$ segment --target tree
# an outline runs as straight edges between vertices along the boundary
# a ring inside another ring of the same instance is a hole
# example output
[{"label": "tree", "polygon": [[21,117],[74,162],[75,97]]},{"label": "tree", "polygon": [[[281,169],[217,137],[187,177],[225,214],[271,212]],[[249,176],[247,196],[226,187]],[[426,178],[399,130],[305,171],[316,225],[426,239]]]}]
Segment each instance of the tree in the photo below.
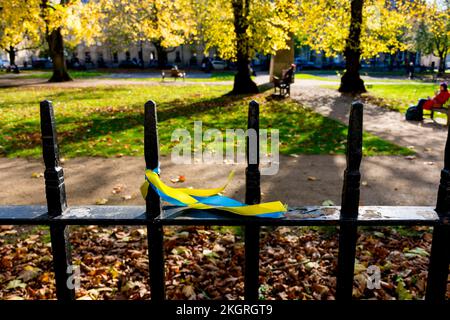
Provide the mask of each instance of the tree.
[{"label": "tree", "polygon": [[144,1],[136,0],[100,0],[101,10],[101,19],[100,23],[102,31],[101,35],[99,39],[110,44],[113,48],[119,48],[135,43],[151,42],[157,50],[158,65],[163,68],[167,62],[167,53],[182,44],[190,42],[193,38],[196,32],[196,25],[194,12],[189,0],[179,0],[175,1],[159,0],[148,0]]},{"label": "tree", "polygon": [[41,16],[44,22],[43,27],[45,31],[45,36],[48,46],[48,50],[53,63],[53,74],[48,82],[60,82],[72,80],[68,73],[64,54],[65,46],[65,42],[76,44],[82,41],[88,44],[93,41],[99,30],[97,22],[99,14],[99,4],[96,0],[85,3],[81,0],[63,0],[57,1],[41,0]]},{"label": "tree", "polygon": [[346,92],[359,93],[366,92],[363,80],[361,78],[359,72],[360,68],[361,50],[361,37],[363,14],[363,8],[364,0],[351,0],[351,18],[348,37],[347,37],[344,51],[344,55],[346,60],[346,69],[341,79],[339,90],[341,92],[348,93]]},{"label": "tree", "polygon": [[343,53],[346,59],[346,69],[342,77],[339,91],[349,93],[360,93],[365,91],[364,83],[359,74],[361,58],[370,58],[382,53],[393,53],[399,50],[403,50],[409,46],[403,39],[401,35],[405,33],[408,28],[408,13],[406,4],[394,1],[374,0],[305,0],[300,4],[302,29],[300,31],[302,37],[306,38],[306,42],[312,49],[324,51],[326,55],[331,56]]},{"label": "tree", "polygon": [[252,81],[249,66],[250,61],[257,52],[265,54],[272,54],[279,50],[287,48],[287,43],[292,33],[297,27],[298,8],[295,0],[203,0],[194,2],[198,16],[199,38],[205,45],[205,50],[217,49],[219,56],[224,59],[236,61],[237,69],[231,94],[242,94],[259,92],[256,84]]},{"label": "tree", "polygon": [[445,61],[449,52],[450,44],[450,7],[448,1],[442,2],[435,1],[431,2],[424,2],[415,2],[414,11],[414,20],[417,32],[415,40],[417,49],[422,51],[426,54],[433,54],[439,58],[439,65],[438,74],[443,75],[445,72],[446,66]]},{"label": "tree", "polygon": [[53,74],[49,81],[54,82],[67,81],[71,79],[67,72],[64,55],[64,42],[75,44],[83,40],[87,42],[91,41],[98,30],[95,23],[98,11],[98,1],[90,1],[86,3],[81,0],[0,0],[0,27],[0,46],[10,54],[11,65],[15,63],[15,53],[19,50],[27,49],[31,46],[47,41],[48,50],[53,63]]},{"label": "tree", "polygon": [[252,81],[249,67],[250,59],[250,54],[249,50],[250,40],[247,34],[247,31],[249,27],[249,22],[247,18],[249,16],[250,6],[250,0],[233,0],[232,2],[234,22],[234,28],[236,39],[236,49],[237,71],[234,82],[233,89],[233,93],[237,94],[248,93],[257,93],[258,89],[256,83]]},{"label": "tree", "polygon": [[36,47],[39,45],[40,39],[39,24],[40,20],[39,13],[39,4],[40,0],[31,0],[27,1],[15,0],[0,0],[0,48],[8,53],[11,66],[16,66],[16,54],[18,51]]}]

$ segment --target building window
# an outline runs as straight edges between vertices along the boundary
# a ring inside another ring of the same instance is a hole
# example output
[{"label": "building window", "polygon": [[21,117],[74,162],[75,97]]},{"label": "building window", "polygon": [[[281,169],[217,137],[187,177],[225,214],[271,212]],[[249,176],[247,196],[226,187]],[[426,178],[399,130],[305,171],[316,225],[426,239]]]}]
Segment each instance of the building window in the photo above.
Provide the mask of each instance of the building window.
[{"label": "building window", "polygon": [[119,53],[115,52],[113,54],[113,61],[114,63],[118,63],[118,54]]}]

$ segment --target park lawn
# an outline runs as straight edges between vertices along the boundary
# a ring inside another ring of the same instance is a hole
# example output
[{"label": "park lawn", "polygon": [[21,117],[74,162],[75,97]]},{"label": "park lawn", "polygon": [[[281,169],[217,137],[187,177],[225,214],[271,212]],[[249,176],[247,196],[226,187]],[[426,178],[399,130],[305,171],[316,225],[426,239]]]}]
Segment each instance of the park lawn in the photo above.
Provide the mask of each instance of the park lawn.
[{"label": "park lawn", "polygon": [[[109,72],[97,71],[93,70],[81,71],[75,71],[69,70],[69,73],[72,78],[77,79],[82,79],[87,78],[98,77],[107,75],[111,74]],[[27,79],[48,79],[52,76],[52,72],[50,71],[28,71],[26,70],[21,72],[24,74],[20,78]]]},{"label": "park lawn", "polygon": [[[160,73],[158,70],[148,71],[147,69],[148,77],[143,77],[139,76],[133,77],[115,77],[112,75],[121,69],[114,70],[111,72],[94,70],[80,71],[69,70],[70,76],[74,79],[82,79],[97,78],[99,77],[114,80],[148,81],[155,82],[161,81]],[[186,81],[193,82],[210,82],[229,81],[233,81],[234,79],[235,72],[231,71],[217,71],[219,72],[207,73],[196,72],[195,76],[191,72],[187,72]],[[50,71],[34,71],[26,70],[22,72],[21,78],[26,79],[50,79],[52,72]],[[174,81],[174,79],[169,77],[164,81]],[[136,74],[144,73],[137,69]],[[176,79],[176,81],[180,81],[180,79]]]},{"label": "park lawn", "polygon": [[[374,71],[366,69],[362,69],[360,72],[361,76],[380,77],[391,77],[406,76],[406,72],[404,71]],[[337,69],[333,70],[327,69],[323,69],[319,70],[302,70],[298,72],[318,76],[334,76],[338,75],[338,76],[343,74],[345,70],[343,69]]]},{"label": "park lawn", "polygon": [[[366,88],[368,92],[362,95],[365,101],[368,101],[379,106],[403,113],[405,113],[409,106],[416,105],[419,99],[422,98],[433,97],[438,88],[438,84],[416,82],[409,84],[378,84],[368,82],[370,83],[366,83]],[[320,87],[337,90],[338,89],[338,85],[322,85]],[[435,113],[435,117],[446,117],[443,114]]]},{"label": "park lawn", "polygon": [[[234,71],[220,71],[211,73],[207,73],[195,72],[195,73],[187,71],[185,80],[176,78],[166,77],[165,82],[175,81],[200,82],[215,82],[234,81],[235,73]],[[145,78],[138,77],[130,78],[125,78],[128,80],[140,81],[144,81],[161,82],[161,77],[158,73],[154,73],[150,76]],[[252,80],[256,78],[252,76]],[[118,78],[110,78],[113,79],[120,79]]]},{"label": "park lawn", "polygon": [[333,76],[336,76],[336,72],[335,74],[329,74],[329,77],[323,76],[321,76],[317,74],[306,72],[296,72],[295,74],[295,78],[298,79],[312,80],[325,81],[338,81],[339,79],[335,77],[331,77]]},{"label": "park lawn", "polygon": [[[76,88],[38,87],[2,89],[0,97],[0,155],[10,157],[41,157],[40,125],[39,118],[39,101],[48,99],[54,102],[59,142],[62,156],[67,158],[81,156],[101,156],[106,157],[143,154],[143,104],[150,99],[158,103],[159,134],[161,143],[161,153],[168,155],[176,142],[171,142],[172,131],[178,128],[185,128],[193,132],[193,121],[203,121],[203,130],[214,128],[223,132],[227,129],[246,128],[248,102],[253,98],[261,103],[261,128],[280,129],[280,150],[282,154],[344,154],[347,129],[343,124],[317,114],[289,99],[283,100],[271,100],[268,92],[246,97],[238,97],[224,96],[232,87],[220,85],[213,86],[201,85],[178,86],[152,85],[150,86],[110,86],[86,88]],[[409,149],[395,145],[369,134],[364,134],[364,155],[405,155],[413,153]]]},{"label": "park lawn", "polygon": [[[215,81],[233,81],[235,76],[236,72],[232,71],[224,71],[222,72],[215,72],[211,73],[211,77],[205,79],[209,79]],[[189,74],[186,76],[189,78]],[[188,79],[191,80],[193,80],[192,79]]]},{"label": "park lawn", "polygon": [[378,105],[403,113],[405,113],[407,109],[410,105],[416,105],[418,100],[421,98],[433,97],[435,92],[438,88],[438,85],[430,83],[422,83],[420,84],[374,84],[367,86],[368,93],[363,96],[367,97],[369,100],[373,100]]}]

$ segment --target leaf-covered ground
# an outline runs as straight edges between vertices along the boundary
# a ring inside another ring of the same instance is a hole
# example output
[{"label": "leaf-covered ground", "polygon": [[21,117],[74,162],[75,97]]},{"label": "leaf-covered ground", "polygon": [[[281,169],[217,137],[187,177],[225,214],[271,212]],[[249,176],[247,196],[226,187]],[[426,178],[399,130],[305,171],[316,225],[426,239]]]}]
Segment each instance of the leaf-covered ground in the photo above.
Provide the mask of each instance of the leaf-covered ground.
[{"label": "leaf-covered ground", "polygon": [[[166,289],[168,299],[243,299],[244,286],[243,281],[244,249],[242,228],[230,227],[213,228],[205,227],[172,227],[165,229]],[[261,229],[260,299],[334,299],[335,293],[338,237],[336,228],[294,228],[290,227],[270,228]],[[107,227],[88,226],[84,227],[70,227],[74,264],[79,265],[81,272],[81,287],[76,293],[78,299],[149,299],[146,227]],[[405,228],[360,228],[355,268],[354,299],[422,299],[425,291],[429,252],[432,238],[430,229],[425,227]],[[49,233],[47,227],[22,227],[0,226],[0,299],[55,299],[55,290]],[[381,271],[381,288],[372,290],[366,287],[368,274],[366,268],[372,265],[379,267]]]}]

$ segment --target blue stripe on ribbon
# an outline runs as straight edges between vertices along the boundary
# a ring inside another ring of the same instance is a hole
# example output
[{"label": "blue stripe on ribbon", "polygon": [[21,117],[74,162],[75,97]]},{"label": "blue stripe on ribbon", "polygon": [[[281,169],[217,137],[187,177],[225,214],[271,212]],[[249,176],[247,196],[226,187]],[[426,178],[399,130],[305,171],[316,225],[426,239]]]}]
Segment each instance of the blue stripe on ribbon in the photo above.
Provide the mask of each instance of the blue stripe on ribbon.
[{"label": "blue stripe on ribbon", "polygon": [[193,196],[196,200],[202,203],[213,206],[233,207],[237,207],[244,206],[242,203],[234,199],[219,195],[215,195],[213,196],[207,197],[203,197]]},{"label": "blue stripe on ribbon", "polygon": [[[248,206],[234,199],[224,196],[218,195],[214,195],[216,196],[204,197],[200,197],[194,196],[195,199],[202,203],[213,206],[230,207],[237,207]],[[272,212],[274,213],[260,214],[254,216],[269,218],[278,218],[283,217],[284,212]]]},{"label": "blue stripe on ribbon", "polygon": [[155,190],[162,200],[167,202],[173,205],[177,206],[186,207],[187,205],[169,196],[157,189],[154,185],[150,183],[150,187],[151,186],[153,190]]},{"label": "blue stripe on ribbon", "polygon": [[[219,195],[215,195],[207,197],[191,196],[201,203],[212,206],[219,207],[237,207],[248,206],[234,199],[225,196]],[[145,178],[151,187],[155,190],[162,200],[167,202],[173,205],[183,207],[187,207],[187,205],[169,196],[162,192],[158,189],[150,182],[145,175]],[[259,214],[254,216],[265,218],[280,218],[284,216],[284,212],[272,212],[274,213]],[[160,175],[160,170],[159,165],[152,171]]]},{"label": "blue stripe on ribbon", "polygon": [[274,213],[260,214],[254,216],[265,218],[282,218],[284,216],[284,212],[272,212]]}]

